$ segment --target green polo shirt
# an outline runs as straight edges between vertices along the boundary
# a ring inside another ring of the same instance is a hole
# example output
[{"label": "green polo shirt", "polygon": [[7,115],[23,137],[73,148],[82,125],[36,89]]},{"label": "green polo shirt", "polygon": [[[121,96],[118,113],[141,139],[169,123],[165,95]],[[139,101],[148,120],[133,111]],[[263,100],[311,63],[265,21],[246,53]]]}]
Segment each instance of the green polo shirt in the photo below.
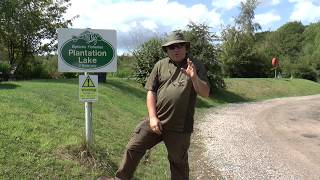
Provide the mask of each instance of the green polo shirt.
[{"label": "green polo shirt", "polygon": [[[181,68],[187,68],[187,61],[185,60],[179,64],[173,61],[169,58],[164,58],[156,63],[146,83],[145,87],[148,91],[152,91],[156,94],[157,98],[156,107],[157,115],[161,122],[164,130],[174,131],[181,132],[193,132],[194,112],[197,95],[193,87],[191,79],[181,71]],[[195,65],[198,76],[200,79],[208,83],[206,72],[203,64],[199,60],[192,59],[193,64]]]}]

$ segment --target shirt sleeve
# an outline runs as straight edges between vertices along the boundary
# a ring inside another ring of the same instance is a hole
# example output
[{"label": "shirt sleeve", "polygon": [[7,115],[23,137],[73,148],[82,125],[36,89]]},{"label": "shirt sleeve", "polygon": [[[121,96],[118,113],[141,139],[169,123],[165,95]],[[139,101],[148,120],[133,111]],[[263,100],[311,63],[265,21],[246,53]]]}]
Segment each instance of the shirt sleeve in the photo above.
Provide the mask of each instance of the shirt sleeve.
[{"label": "shirt sleeve", "polygon": [[145,85],[145,89],[148,91],[150,91],[157,92],[157,91],[159,87],[159,81],[158,77],[159,77],[158,73],[159,73],[158,69],[159,65],[158,64],[160,63],[156,63],[147,80]]}]

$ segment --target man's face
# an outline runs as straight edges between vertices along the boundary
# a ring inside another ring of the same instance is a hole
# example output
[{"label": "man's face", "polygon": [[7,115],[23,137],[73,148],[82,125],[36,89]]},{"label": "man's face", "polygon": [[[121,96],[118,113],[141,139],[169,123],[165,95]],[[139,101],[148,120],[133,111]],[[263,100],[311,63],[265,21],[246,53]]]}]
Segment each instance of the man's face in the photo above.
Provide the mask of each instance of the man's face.
[{"label": "man's face", "polygon": [[181,62],[185,57],[187,52],[186,48],[186,44],[184,43],[175,43],[177,44],[173,44],[166,47],[168,55],[173,61],[177,62]]}]

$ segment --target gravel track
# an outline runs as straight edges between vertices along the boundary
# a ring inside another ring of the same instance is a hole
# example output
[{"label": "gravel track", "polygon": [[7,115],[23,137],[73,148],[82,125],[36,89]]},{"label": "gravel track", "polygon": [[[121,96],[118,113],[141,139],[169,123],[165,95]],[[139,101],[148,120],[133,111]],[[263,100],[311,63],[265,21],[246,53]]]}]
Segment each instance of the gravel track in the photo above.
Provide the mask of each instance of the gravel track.
[{"label": "gravel track", "polygon": [[320,95],[283,98],[251,103],[232,104],[222,107],[210,109],[206,114],[203,119],[197,122],[190,151],[191,175],[193,179],[269,179],[292,179],[296,180],[305,179],[320,179]]}]

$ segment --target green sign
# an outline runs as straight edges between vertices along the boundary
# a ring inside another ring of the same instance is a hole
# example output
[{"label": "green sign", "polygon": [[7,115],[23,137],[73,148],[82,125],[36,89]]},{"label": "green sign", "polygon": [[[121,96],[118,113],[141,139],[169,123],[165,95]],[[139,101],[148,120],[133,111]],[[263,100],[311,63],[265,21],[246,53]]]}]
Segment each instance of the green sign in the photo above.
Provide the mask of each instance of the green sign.
[{"label": "green sign", "polygon": [[[68,31],[72,33],[80,30],[66,29],[62,29],[60,32],[62,41],[63,41],[59,47],[59,58],[65,66],[69,66],[66,68],[77,69],[82,71],[80,72],[92,71],[96,69],[102,69],[109,65],[115,58],[116,53],[114,47],[108,42],[97,32],[91,32],[90,29],[84,31],[78,35],[72,35],[67,39],[66,39]],[[62,71],[64,71],[64,67]]]}]

